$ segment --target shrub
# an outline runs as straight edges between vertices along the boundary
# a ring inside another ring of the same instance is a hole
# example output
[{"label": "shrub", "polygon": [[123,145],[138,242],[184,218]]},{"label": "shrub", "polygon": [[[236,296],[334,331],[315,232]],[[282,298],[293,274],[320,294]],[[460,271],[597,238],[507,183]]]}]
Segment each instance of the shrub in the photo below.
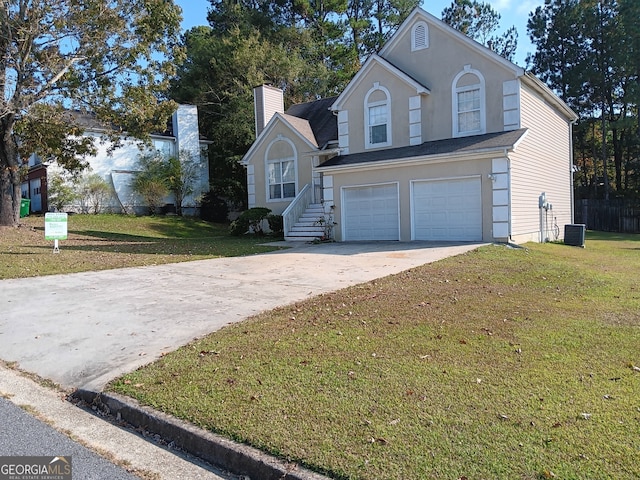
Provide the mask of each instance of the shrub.
[{"label": "shrub", "polygon": [[282,237],[284,234],[283,216],[275,214],[270,214],[266,217],[272,234],[275,236]]},{"label": "shrub", "polygon": [[159,153],[141,156],[138,160],[138,170],[134,175],[131,186],[133,191],[140,195],[149,208],[151,215],[159,213],[164,201],[170,190],[166,178],[166,163],[164,158]]},{"label": "shrub", "polygon": [[202,219],[208,221],[216,223],[224,223],[228,221],[228,205],[226,200],[217,196],[213,191],[209,191],[203,196],[200,213]]},{"label": "shrub", "polygon": [[48,203],[57,211],[62,212],[66,208],[70,206],[79,198],[79,194],[75,189],[73,184],[69,181],[60,173],[52,173],[48,179]]},{"label": "shrub", "polygon": [[99,175],[94,173],[84,176],[81,180],[78,187],[78,193],[82,213],[90,213],[97,214],[101,212],[105,204],[111,195],[112,189],[110,185]]},{"label": "shrub", "polygon": [[264,235],[263,224],[264,220],[267,218],[271,211],[270,209],[262,207],[257,207],[244,211],[238,218],[238,219],[231,223],[230,230],[230,234],[238,236],[248,232],[260,235]]}]

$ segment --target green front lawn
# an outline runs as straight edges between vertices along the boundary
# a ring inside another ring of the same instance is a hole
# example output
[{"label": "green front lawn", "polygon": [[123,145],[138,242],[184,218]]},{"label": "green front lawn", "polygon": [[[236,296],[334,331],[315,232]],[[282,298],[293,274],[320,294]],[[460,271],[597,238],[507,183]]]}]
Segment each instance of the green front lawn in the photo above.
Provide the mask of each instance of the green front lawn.
[{"label": "green front lawn", "polygon": [[21,226],[17,228],[0,227],[0,279],[24,277],[171,263],[220,257],[238,256],[271,251],[276,248],[260,245],[273,239],[252,236],[242,237],[230,237],[228,225],[213,224],[193,218],[172,216],[140,217],[121,215],[69,215],[68,220],[68,239],[59,241],[60,254],[52,254],[54,242],[45,240],[44,215],[33,215],[21,219]]},{"label": "green front lawn", "polygon": [[640,236],[588,233],[586,249],[556,244],[527,244],[525,249],[492,246],[258,315],[208,336],[114,382],[109,388],[197,425],[340,479],[640,479]]}]

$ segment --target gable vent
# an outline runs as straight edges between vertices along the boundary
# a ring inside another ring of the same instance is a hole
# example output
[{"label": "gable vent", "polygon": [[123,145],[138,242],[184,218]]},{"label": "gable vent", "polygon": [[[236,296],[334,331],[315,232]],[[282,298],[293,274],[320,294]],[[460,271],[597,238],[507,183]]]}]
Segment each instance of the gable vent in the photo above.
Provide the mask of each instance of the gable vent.
[{"label": "gable vent", "polygon": [[427,25],[423,22],[416,24],[413,29],[412,34],[412,50],[417,50],[421,49],[428,48],[428,32]]}]

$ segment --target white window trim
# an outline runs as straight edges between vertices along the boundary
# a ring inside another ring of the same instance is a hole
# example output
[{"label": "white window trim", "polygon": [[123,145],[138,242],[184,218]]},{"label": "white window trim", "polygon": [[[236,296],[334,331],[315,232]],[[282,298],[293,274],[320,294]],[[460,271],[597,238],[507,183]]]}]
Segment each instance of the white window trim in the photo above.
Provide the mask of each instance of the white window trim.
[{"label": "white window trim", "polygon": [[[364,122],[365,130],[364,134],[365,138],[365,149],[381,148],[391,146],[392,142],[391,134],[392,130],[391,101],[391,95],[388,89],[376,82],[375,82],[373,87],[366,93],[364,100]],[[387,135],[387,142],[373,143],[372,144],[370,135],[369,114],[369,107],[386,105],[387,115],[386,131]],[[386,95],[386,100],[384,101],[369,102],[369,98],[375,91],[381,91]]]},{"label": "white window trim", "polygon": [[[485,84],[485,80],[483,76],[478,70],[472,69],[470,65],[465,65],[464,69],[456,75],[452,83],[452,127],[453,137],[460,137],[476,135],[486,133],[486,107]],[[458,93],[479,89],[480,97],[480,129],[471,131],[460,132],[458,121]],[[473,74],[479,79],[477,84],[460,87],[456,86],[461,77],[467,74]]]},{"label": "white window trim", "polygon": [[[297,156],[298,158],[297,150],[294,143],[289,138],[279,135],[269,143],[265,151],[264,164],[265,168],[264,172],[265,180],[265,195],[267,203],[289,202],[295,198],[299,191],[298,186],[298,165]],[[270,198],[269,168],[269,164],[286,162],[287,161],[294,161],[294,175],[295,193],[294,197]],[[274,144],[281,141],[283,141],[289,144],[294,154],[290,157],[269,159],[269,154],[270,150]]]},{"label": "white window trim", "polygon": [[[429,48],[429,30],[428,25],[425,21],[420,21],[415,24],[412,28],[411,33],[411,52]],[[425,32],[424,44],[420,45],[417,44],[416,31],[419,27],[423,27]]]}]

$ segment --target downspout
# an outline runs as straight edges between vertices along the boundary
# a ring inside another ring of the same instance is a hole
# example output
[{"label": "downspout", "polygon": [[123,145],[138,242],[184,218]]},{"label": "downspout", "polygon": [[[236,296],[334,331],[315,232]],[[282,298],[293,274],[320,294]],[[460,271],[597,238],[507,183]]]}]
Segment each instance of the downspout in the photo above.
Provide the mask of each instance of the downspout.
[{"label": "downspout", "polygon": [[569,134],[570,156],[570,199],[571,208],[570,217],[570,223],[573,224],[575,223],[575,204],[574,181],[574,156],[573,133],[573,126],[576,120],[572,120],[569,124]]},{"label": "downspout", "polygon": [[507,163],[508,167],[507,169],[508,193],[508,215],[509,243],[513,242],[512,229],[512,196],[511,173],[511,159],[507,156],[508,161]]}]

